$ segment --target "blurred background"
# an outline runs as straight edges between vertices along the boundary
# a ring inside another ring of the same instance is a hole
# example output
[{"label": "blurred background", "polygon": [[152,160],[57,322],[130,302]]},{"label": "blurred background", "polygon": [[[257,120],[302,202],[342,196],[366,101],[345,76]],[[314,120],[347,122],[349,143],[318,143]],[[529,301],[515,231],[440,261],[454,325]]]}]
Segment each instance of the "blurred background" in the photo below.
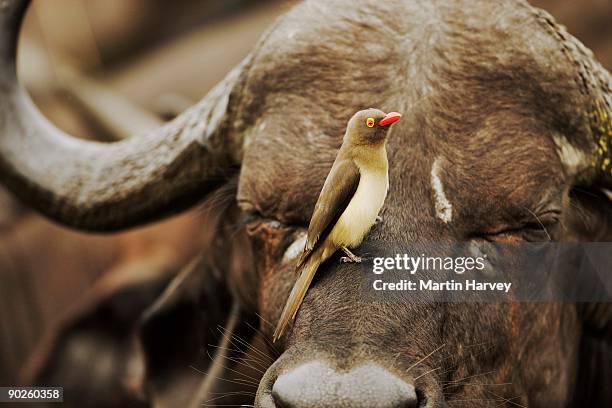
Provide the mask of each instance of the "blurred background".
[{"label": "blurred background", "polygon": [[[65,131],[83,138],[110,142],[146,131],[173,117],[198,100],[238,62],[244,57],[275,18],[291,7],[292,1],[266,0],[38,0],[30,7],[20,41],[19,70],[21,79],[44,114]],[[80,234],[54,225],[15,202],[4,190],[0,190],[0,386],[17,384],[41,373],[60,334],[82,326],[106,328],[100,336],[127,336],[132,323],[130,313],[113,308],[117,302],[125,302],[125,287],[150,281],[150,298],[134,302],[132,313],[135,317],[143,306],[153,300],[174,274],[196,254],[206,232],[201,210],[195,210],[161,223],[119,234],[107,235]],[[538,0],[531,3],[547,10],[590,48],[607,69],[612,69],[612,2],[608,0]],[[127,388],[143,367],[134,361],[125,380]],[[92,350],[79,350],[84,357]]]}]

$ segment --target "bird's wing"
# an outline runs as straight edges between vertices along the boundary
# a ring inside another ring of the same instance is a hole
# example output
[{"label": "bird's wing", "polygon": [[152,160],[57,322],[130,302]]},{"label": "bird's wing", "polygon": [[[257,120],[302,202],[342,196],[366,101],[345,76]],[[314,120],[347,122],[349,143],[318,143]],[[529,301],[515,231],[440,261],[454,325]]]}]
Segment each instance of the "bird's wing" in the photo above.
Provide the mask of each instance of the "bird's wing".
[{"label": "bird's wing", "polygon": [[359,170],[356,164],[350,159],[344,159],[334,164],[325,182],[316,204],[309,226],[307,235],[307,239],[304,250],[297,264],[297,268],[301,267],[320,243],[323,242],[334,226],[336,222],[348,205],[356,190],[359,184],[360,176]]}]

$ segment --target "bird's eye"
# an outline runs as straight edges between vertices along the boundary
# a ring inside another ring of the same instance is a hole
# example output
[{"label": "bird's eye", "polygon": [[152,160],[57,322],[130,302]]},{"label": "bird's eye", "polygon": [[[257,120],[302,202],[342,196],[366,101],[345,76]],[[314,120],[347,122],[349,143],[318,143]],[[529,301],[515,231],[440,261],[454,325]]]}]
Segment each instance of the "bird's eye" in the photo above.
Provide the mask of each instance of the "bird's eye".
[{"label": "bird's eye", "polygon": [[371,118],[367,118],[366,123],[367,127],[371,127],[370,128],[374,126],[375,122],[375,120],[374,119],[370,117]]}]

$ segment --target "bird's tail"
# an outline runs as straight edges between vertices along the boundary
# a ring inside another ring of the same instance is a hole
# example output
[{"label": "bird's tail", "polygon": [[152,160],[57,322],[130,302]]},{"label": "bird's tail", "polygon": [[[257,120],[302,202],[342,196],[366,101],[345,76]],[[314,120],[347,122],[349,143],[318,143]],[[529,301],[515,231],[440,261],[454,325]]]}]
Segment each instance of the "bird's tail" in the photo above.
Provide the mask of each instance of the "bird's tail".
[{"label": "bird's tail", "polygon": [[289,296],[274,332],[273,339],[274,342],[282,336],[288,324],[295,316],[305,296],[307,291],[322,260],[324,245],[321,245],[316,251],[312,253],[301,267],[299,267],[299,275]]}]

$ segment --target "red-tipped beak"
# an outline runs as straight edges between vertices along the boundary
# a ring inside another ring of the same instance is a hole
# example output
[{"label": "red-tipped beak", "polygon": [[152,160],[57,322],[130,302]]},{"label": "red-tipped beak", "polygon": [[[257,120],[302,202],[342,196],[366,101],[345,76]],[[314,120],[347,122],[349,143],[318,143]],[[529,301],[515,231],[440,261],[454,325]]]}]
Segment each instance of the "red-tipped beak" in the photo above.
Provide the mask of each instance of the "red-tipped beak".
[{"label": "red-tipped beak", "polygon": [[380,120],[379,125],[380,126],[386,126],[398,121],[401,117],[401,114],[397,112],[389,112],[384,118]]}]

